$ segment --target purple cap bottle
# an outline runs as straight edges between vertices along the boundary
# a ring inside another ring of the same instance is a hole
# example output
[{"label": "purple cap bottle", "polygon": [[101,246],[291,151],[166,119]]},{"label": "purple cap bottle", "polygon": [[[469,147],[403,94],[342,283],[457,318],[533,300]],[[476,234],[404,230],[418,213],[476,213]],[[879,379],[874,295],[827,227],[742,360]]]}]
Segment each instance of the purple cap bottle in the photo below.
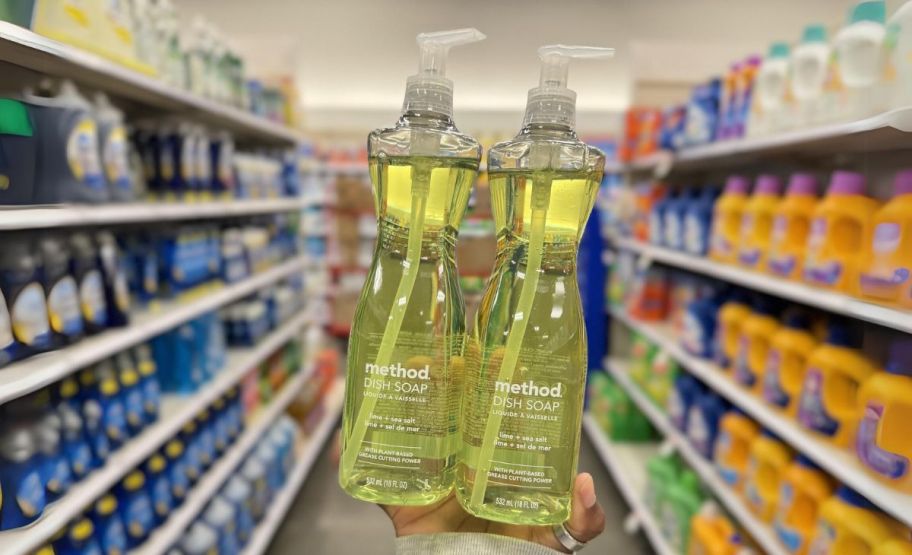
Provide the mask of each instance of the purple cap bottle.
[{"label": "purple cap bottle", "polygon": [[897,173],[894,179],[894,196],[898,196],[908,194],[912,194],[912,169],[907,169]]},{"label": "purple cap bottle", "polygon": [[750,187],[750,183],[748,179],[741,175],[732,175],[727,178],[725,187],[724,194],[729,194],[746,195],[748,192]]},{"label": "purple cap bottle", "polygon": [[777,176],[769,174],[761,174],[756,181],[754,192],[755,195],[770,195],[777,196],[781,193],[782,185],[781,180]]},{"label": "purple cap bottle", "polygon": [[827,194],[828,195],[864,195],[866,186],[865,177],[860,173],[842,170],[833,172]]},{"label": "purple cap bottle", "polygon": [[787,189],[787,195],[804,196],[813,196],[817,195],[818,185],[817,179],[812,174],[799,172],[791,175]]}]

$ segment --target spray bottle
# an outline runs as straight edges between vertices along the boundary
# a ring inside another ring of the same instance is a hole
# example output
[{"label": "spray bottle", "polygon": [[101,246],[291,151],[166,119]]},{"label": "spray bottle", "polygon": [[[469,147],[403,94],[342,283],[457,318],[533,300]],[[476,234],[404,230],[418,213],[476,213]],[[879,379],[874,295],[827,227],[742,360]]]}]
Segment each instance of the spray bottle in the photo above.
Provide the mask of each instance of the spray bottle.
[{"label": "spray bottle", "polygon": [[379,230],[372,265],[358,304],[350,336],[339,483],[351,496],[367,501],[397,505],[426,505],[446,497],[452,488],[458,443],[457,427],[465,335],[465,311],[455,264],[455,239],[480,162],[481,148],[477,141],[459,132],[452,121],[452,82],[444,76],[449,47],[480,41],[486,37],[474,28],[417,35],[421,55],[418,74],[408,78],[402,116],[393,128],[372,131],[368,139],[370,175],[373,183]]},{"label": "spray bottle", "polygon": [[464,508],[478,517],[515,524],[544,525],[564,522],[569,516],[571,493],[578,455],[584,379],[587,367],[586,338],[576,272],[577,252],[583,229],[592,208],[603,173],[604,154],[579,140],[574,132],[576,93],[566,88],[570,60],[577,58],[603,58],[614,54],[612,49],[555,45],[538,49],[542,62],[540,85],[529,92],[523,128],[515,138],[492,147],[487,160],[498,240],[498,263],[488,283],[466,351],[466,378],[461,432],[463,440],[456,480],[457,497]]}]

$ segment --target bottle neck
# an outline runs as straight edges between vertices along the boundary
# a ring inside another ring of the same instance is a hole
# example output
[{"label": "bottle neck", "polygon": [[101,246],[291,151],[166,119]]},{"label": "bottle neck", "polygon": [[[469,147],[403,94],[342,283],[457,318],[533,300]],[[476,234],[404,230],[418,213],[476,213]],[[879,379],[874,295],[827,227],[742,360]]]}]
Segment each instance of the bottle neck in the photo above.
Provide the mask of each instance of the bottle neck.
[{"label": "bottle neck", "polygon": [[445,130],[455,130],[456,128],[452,119],[449,115],[435,112],[412,110],[406,110],[401,116],[397,123],[397,127],[410,127],[434,129]]},{"label": "bottle neck", "polygon": [[524,136],[540,138],[563,139],[577,139],[577,135],[574,129],[568,125],[556,123],[528,123],[519,131],[519,136]]}]

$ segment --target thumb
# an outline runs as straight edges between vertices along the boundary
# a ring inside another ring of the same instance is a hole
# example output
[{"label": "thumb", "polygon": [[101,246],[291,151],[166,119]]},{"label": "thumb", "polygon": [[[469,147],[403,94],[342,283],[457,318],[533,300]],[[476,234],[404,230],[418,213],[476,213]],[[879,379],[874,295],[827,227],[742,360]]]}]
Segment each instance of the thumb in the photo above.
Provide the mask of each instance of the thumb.
[{"label": "thumb", "polygon": [[565,524],[567,531],[576,539],[581,542],[588,542],[595,538],[604,531],[606,518],[602,508],[597,500],[593,478],[590,473],[582,473],[577,476],[574,484],[572,508],[570,518]]}]

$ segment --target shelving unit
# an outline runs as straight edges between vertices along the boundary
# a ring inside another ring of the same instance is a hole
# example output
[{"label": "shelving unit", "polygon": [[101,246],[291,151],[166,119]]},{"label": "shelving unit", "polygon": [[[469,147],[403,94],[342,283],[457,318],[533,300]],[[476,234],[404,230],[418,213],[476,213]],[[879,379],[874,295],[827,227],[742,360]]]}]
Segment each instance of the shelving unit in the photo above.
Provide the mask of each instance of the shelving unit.
[{"label": "shelving unit", "polygon": [[628,394],[639,408],[685,461],[693,469],[715,497],[721,501],[746,530],[763,548],[768,555],[787,555],[787,552],[780,543],[771,527],[757,518],[749,509],[739,495],[730,488],[719,476],[714,466],[695,450],[685,436],[675,427],[664,413],[630,378],[624,362],[616,359],[608,359],[605,366],[614,379]]},{"label": "shelving unit", "polygon": [[201,294],[190,300],[178,299],[159,303],[145,311],[131,314],[130,324],[122,328],[115,328],[85,339],[71,346],[24,360],[0,369],[0,404],[22,396],[55,382],[78,370],[141,342],[152,338],[198,316],[240,299],[293,274],[303,270],[306,260],[305,256],[298,256],[279,265],[233,284],[221,287],[210,293]]},{"label": "shelving unit", "polygon": [[621,249],[637,253],[645,261],[654,261],[736,284],[755,290],[800,303],[905,332],[912,333],[912,312],[867,302],[842,294],[823,290],[800,283],[779,278],[773,276],[677,251],[626,238],[615,238],[611,241]]},{"label": "shelving unit", "polygon": [[623,444],[610,441],[600,427],[592,415],[586,414],[583,418],[583,427],[602,461],[608,469],[631,510],[631,516],[642,529],[657,555],[678,555],[663,535],[657,519],[646,506],[642,498],[647,480],[646,471],[646,461],[659,452],[659,447],[656,443],[636,444]]},{"label": "shelving unit", "polygon": [[[163,397],[159,420],[149,426],[139,435],[129,441],[109,457],[104,467],[97,469],[70,489],[64,497],[47,507],[39,520],[25,528],[0,532],[0,553],[7,555],[23,555],[33,552],[83,510],[115,485],[124,475],[142,462],[178,433],[185,424],[233,387],[257,365],[300,332],[311,319],[311,315],[305,312],[296,316],[269,334],[255,347],[244,349],[231,349],[225,368],[219,372],[215,379],[191,396],[167,395]],[[309,372],[303,372],[296,379],[305,380]]]},{"label": "shelving unit", "polygon": [[770,406],[735,382],[720,368],[710,361],[693,356],[682,348],[665,325],[641,322],[632,318],[623,310],[613,308],[610,312],[614,318],[642,334],[669,354],[689,372],[800,452],[804,454],[837,479],[862,493],[876,505],[905,524],[912,527],[912,495],[903,494],[882,483],[867,473],[849,452],[838,448],[799,426],[797,422]]},{"label": "shelving unit", "polygon": [[7,22],[0,22],[0,61],[58,77],[72,79],[79,84],[101,90],[139,104],[175,115],[179,115],[235,133],[236,137],[268,144],[291,145],[303,141],[303,136],[299,131],[268,120],[238,108],[207,99],[117,64],[99,56],[48,38]]},{"label": "shelving unit", "polygon": [[[196,518],[262,437],[264,432],[285,410],[309,378],[310,371],[301,373],[288,382],[268,406],[248,420],[243,433],[206,473],[188,493],[180,507],[174,511],[163,525],[157,528],[147,541],[137,549],[131,551],[136,555],[163,555]],[[333,411],[327,410],[326,418],[335,423],[341,407],[341,383],[337,382],[327,400],[327,409],[333,404]]]}]

